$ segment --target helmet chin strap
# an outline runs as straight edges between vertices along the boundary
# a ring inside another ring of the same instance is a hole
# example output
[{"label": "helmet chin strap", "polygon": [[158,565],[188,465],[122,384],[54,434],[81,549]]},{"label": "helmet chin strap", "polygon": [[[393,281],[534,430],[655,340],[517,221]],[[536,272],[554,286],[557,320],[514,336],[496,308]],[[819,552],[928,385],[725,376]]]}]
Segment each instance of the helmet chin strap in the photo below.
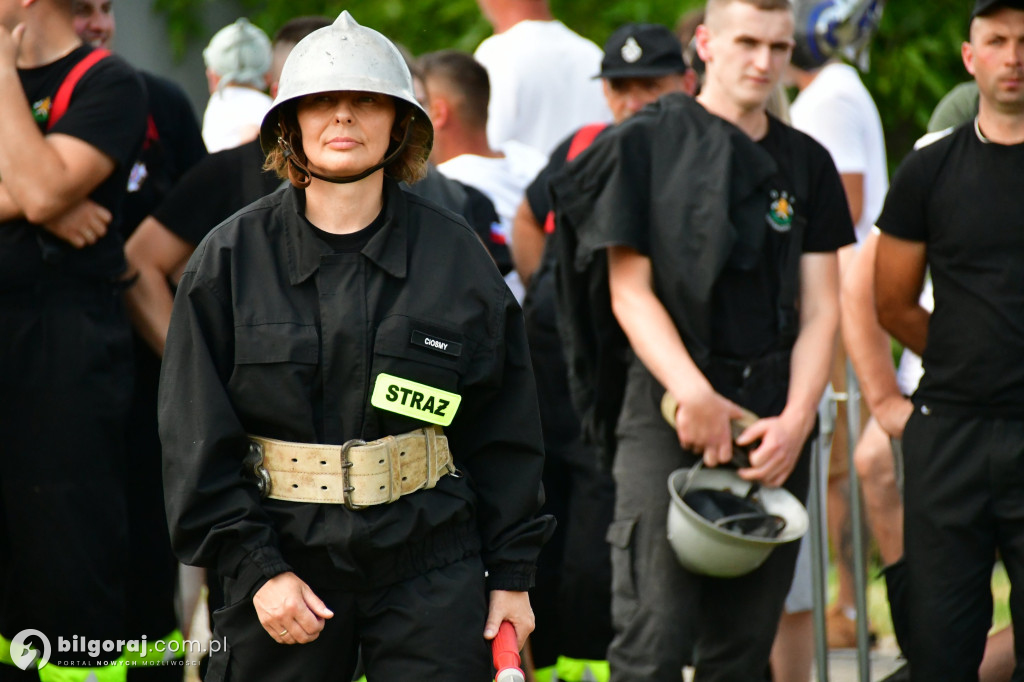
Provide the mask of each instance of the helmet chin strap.
[{"label": "helmet chin strap", "polygon": [[277,125],[282,134],[278,136],[277,140],[288,162],[300,172],[310,177],[337,184],[346,184],[356,182],[367,177],[396,160],[404,150],[410,139],[414,121],[416,117],[414,112],[410,112],[407,117],[404,134],[400,145],[389,155],[378,163],[357,174],[348,176],[327,176],[313,171],[299,161],[290,144],[284,137],[283,130],[280,123]]}]

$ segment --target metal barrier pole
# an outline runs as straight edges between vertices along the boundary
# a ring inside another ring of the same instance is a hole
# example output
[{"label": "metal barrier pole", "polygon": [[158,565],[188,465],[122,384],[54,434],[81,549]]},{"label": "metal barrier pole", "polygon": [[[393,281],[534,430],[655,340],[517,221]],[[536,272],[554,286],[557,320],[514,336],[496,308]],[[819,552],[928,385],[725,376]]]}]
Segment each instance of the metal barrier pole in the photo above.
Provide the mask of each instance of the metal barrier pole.
[{"label": "metal barrier pole", "polygon": [[814,627],[814,646],[817,675],[816,682],[829,682],[829,665],[826,627],[827,579],[827,541],[823,494],[825,477],[823,469],[823,453],[828,452],[832,434],[834,429],[831,413],[831,399],[825,398],[819,408],[819,435],[812,447],[811,456],[811,479],[809,489],[807,506],[810,520],[810,542],[812,586],[813,591],[812,612]]},{"label": "metal barrier pole", "polygon": [[846,368],[847,387],[848,449],[849,493],[853,548],[853,562],[856,616],[858,672],[860,682],[870,682],[870,665],[867,602],[866,594],[867,571],[860,485],[854,462],[854,453],[860,434],[860,395],[859,382],[848,358]]}]

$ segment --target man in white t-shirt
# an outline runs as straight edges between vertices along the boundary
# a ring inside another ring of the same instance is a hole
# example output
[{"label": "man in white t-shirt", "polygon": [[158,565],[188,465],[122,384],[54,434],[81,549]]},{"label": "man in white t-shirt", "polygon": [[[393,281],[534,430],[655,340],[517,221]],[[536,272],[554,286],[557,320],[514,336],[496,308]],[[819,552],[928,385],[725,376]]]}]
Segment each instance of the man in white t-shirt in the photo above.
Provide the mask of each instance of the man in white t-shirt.
[{"label": "man in white t-shirt", "polygon": [[591,78],[599,70],[602,53],[597,45],[575,33],[553,17],[546,0],[477,0],[483,14],[496,32],[480,44],[473,56],[487,69],[491,85],[487,135],[492,148],[501,148],[509,140],[515,140],[533,147],[548,155],[561,140],[584,124],[612,120],[599,83]]},{"label": "man in white t-shirt", "polygon": [[[812,58],[806,50],[795,50],[788,77],[800,90],[789,111],[793,126],[811,135],[829,151],[839,171],[853,220],[858,244],[865,239],[880,212],[888,186],[888,173],[882,124],[877,108],[855,68],[835,58],[822,62]],[[839,589],[835,604],[828,612],[828,641],[831,649],[856,646],[853,550],[849,495],[849,433],[845,402],[838,402],[829,465],[828,490],[828,515],[829,535],[836,552]],[[846,354],[841,345],[837,349],[831,380],[834,393],[846,393]],[[865,428],[866,440],[857,446],[887,448],[887,441],[874,426],[876,438]],[[840,271],[845,271],[857,245],[852,245],[839,251]],[[862,401],[860,414],[866,419],[868,412]]]},{"label": "man in white t-shirt", "polygon": [[272,49],[270,40],[264,32],[243,17],[217,32],[203,52],[209,89],[211,96],[203,117],[202,135],[209,153],[236,147],[256,138],[263,118],[273,101],[265,92],[269,84],[269,74],[272,64]]},{"label": "man in white t-shirt", "polygon": [[[441,173],[450,178],[479,189],[493,202],[501,222],[492,228],[493,235],[503,243],[510,243],[514,216],[523,199],[526,187],[547,163],[547,157],[539,151],[515,140],[507,140],[497,149],[492,148],[487,139],[489,84],[487,71],[469,54],[454,50],[444,50],[423,55],[416,64],[423,79],[429,102],[428,109],[434,129],[434,141],[431,158]],[[523,288],[516,273],[512,270],[506,278],[518,300],[522,300]]]},{"label": "man in white t-shirt", "polygon": [[863,242],[880,212],[888,186],[888,173],[882,124],[875,104],[854,67],[835,60],[818,69],[802,69],[794,62],[791,72],[800,91],[791,106],[790,113],[794,127],[808,133],[828,149],[841,175],[854,220],[857,243]]}]

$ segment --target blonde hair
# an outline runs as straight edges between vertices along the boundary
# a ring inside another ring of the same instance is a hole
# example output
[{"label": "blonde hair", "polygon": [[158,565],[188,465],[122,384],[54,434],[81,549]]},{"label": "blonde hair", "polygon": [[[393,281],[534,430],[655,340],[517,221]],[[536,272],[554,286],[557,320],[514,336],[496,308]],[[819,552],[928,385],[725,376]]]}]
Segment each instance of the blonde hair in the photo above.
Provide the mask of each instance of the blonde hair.
[{"label": "blonde hair", "polygon": [[[401,154],[393,161],[384,167],[385,174],[401,182],[412,184],[425,177],[432,144],[432,128],[424,113],[403,100],[392,98],[395,104],[396,114],[391,134],[392,142],[385,156],[390,155],[405,136],[407,127],[412,126],[407,143]],[[277,113],[278,119],[276,127],[279,136],[265,156],[264,170],[275,172],[281,178],[300,188],[308,186],[313,178],[303,170],[308,163],[302,144],[302,139],[296,111],[297,105],[295,101],[289,101],[280,106]],[[289,161],[289,152],[297,159],[299,166]]]},{"label": "blonde hair", "polygon": [[713,17],[719,13],[722,9],[735,2],[740,2],[754,7],[759,10],[769,11],[786,10],[792,11],[792,3],[788,0],[707,0],[704,23],[708,24],[714,21]]}]

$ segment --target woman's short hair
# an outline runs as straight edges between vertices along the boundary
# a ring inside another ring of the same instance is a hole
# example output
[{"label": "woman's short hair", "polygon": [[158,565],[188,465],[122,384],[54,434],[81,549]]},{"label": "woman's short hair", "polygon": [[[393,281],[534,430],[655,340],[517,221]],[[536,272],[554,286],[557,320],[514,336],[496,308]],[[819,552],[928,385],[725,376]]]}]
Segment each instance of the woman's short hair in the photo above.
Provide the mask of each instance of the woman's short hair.
[{"label": "woman's short hair", "polygon": [[[422,112],[403,100],[392,97],[395,107],[395,122],[392,129],[391,142],[385,156],[392,154],[404,137],[408,126],[412,127],[407,144],[401,154],[384,168],[385,175],[410,184],[422,179],[426,175],[427,163],[431,150],[432,136],[429,121],[424,125],[414,117],[424,117]],[[290,101],[281,105],[278,112],[278,124],[279,138],[267,153],[264,169],[275,172],[280,178],[289,180],[295,187],[306,187],[310,182],[310,176],[289,161],[282,138],[303,167],[309,163],[303,149],[300,129],[297,118],[297,101]]]}]

